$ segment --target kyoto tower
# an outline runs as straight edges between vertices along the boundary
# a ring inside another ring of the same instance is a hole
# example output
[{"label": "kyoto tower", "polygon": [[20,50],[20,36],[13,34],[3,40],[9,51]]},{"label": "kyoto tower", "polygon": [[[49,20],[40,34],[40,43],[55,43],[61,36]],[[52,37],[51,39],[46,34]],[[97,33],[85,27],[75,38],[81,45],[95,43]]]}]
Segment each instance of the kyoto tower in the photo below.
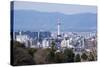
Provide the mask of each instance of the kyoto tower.
[{"label": "kyoto tower", "polygon": [[60,36],[61,35],[60,28],[61,22],[60,24],[59,20],[58,18],[57,25],[57,36]]}]

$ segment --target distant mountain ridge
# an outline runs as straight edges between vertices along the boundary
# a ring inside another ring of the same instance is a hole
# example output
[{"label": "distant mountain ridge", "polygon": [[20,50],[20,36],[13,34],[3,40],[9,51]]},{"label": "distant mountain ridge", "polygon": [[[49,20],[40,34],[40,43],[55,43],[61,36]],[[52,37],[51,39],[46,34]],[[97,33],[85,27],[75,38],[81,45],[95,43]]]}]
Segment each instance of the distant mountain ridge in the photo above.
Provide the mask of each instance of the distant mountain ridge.
[{"label": "distant mountain ridge", "polygon": [[59,17],[60,21],[58,22],[61,22],[61,30],[64,31],[96,31],[97,27],[97,14],[91,13],[87,13],[71,14],[67,14],[69,15],[57,12],[41,12],[33,10],[34,11],[30,10],[15,10],[14,13],[14,30],[30,30],[34,31],[41,30],[45,30],[56,31],[57,29],[57,21],[59,20],[57,20]]}]

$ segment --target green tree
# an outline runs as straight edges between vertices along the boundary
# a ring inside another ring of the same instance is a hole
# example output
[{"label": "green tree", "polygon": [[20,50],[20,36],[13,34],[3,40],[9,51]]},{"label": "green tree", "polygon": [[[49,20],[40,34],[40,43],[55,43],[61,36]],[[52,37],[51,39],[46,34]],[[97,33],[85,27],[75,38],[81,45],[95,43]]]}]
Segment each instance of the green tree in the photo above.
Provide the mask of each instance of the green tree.
[{"label": "green tree", "polygon": [[47,58],[48,58],[48,62],[51,63],[55,63],[55,52],[52,50],[51,50],[48,55]]},{"label": "green tree", "polygon": [[73,61],[77,62],[80,62],[81,60],[80,54],[78,54],[75,56],[75,60]]},{"label": "green tree", "polygon": [[51,63],[55,63],[55,53],[56,49],[55,45],[55,41],[52,41],[51,46],[51,50],[50,48],[49,53],[47,57],[48,58],[48,62]]},{"label": "green tree", "polygon": [[52,41],[51,46],[52,51],[56,51],[56,46],[55,41]]},{"label": "green tree", "polygon": [[92,52],[90,52],[88,60],[91,61],[95,61],[95,58]]},{"label": "green tree", "polygon": [[86,61],[88,58],[89,57],[85,54],[87,53],[83,53],[81,56],[82,59]]},{"label": "green tree", "polygon": [[29,65],[34,64],[34,61],[31,55],[29,55],[27,51],[25,49],[21,48],[18,48],[14,50],[14,56],[13,54],[14,58],[14,65]]},{"label": "green tree", "polygon": [[74,54],[72,49],[67,48],[64,50],[64,54],[65,60],[64,58],[65,61],[63,62],[74,62]]},{"label": "green tree", "polygon": [[39,49],[33,48],[26,48],[29,54],[33,57],[34,57],[34,53]]},{"label": "green tree", "polygon": [[63,63],[64,61],[64,54],[60,52],[59,52],[55,54],[55,62],[58,63]]},{"label": "green tree", "polygon": [[13,61],[13,65],[17,65],[15,66],[20,65],[30,65],[35,64],[33,58],[32,57],[24,47],[23,44],[20,43],[16,41],[14,41],[12,45],[13,45],[13,48],[10,49],[13,49],[12,56]]}]

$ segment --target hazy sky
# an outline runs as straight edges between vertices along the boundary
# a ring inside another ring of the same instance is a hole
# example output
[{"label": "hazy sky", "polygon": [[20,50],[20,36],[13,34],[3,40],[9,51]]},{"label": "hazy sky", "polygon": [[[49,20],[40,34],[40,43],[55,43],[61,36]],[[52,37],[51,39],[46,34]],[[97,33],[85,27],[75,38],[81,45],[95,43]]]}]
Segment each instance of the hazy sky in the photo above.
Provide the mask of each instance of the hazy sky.
[{"label": "hazy sky", "polygon": [[[80,30],[95,30],[97,26],[96,24],[97,20],[96,19],[97,7],[95,6],[79,5],[66,4],[62,4],[46,3],[32,2],[18,1],[14,1],[14,11],[15,9],[14,14],[14,30],[38,30],[38,31],[42,29],[43,30],[56,31],[57,29],[57,19],[61,17],[60,22],[62,23],[61,26],[61,30],[65,31],[69,31],[77,29]],[[21,11],[16,11],[16,10],[20,10]],[[52,11],[54,13],[51,13]],[[50,13],[48,13],[49,11]],[[28,10],[30,11],[27,11]],[[62,13],[64,14],[61,14]],[[96,14],[93,14],[94,13]],[[68,14],[70,15],[67,15]]]},{"label": "hazy sky", "polygon": [[97,7],[95,6],[79,5],[75,5],[63,4],[59,4],[47,3],[43,3],[31,2],[19,1],[15,1],[14,4],[14,9],[17,10],[34,10],[44,12],[58,12],[66,14],[70,14],[81,13],[86,13],[84,12],[93,13],[97,13]]}]

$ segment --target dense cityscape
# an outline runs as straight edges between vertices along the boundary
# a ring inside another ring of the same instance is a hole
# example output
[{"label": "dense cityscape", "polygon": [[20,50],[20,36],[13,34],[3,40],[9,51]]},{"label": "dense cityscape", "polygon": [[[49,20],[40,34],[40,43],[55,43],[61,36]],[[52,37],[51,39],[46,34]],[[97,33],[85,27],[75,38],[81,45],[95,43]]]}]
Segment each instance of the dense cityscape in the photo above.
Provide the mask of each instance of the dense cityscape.
[{"label": "dense cityscape", "polygon": [[[56,33],[46,32],[48,31],[34,32],[27,31],[25,32],[18,32],[18,36],[17,34],[14,39],[19,42],[22,43],[24,43],[26,48],[51,48],[51,43],[54,42],[56,43],[56,47],[59,51],[60,50],[67,47],[70,48],[72,48],[76,50],[74,51],[81,52],[79,51],[83,50],[91,51],[91,49],[96,48],[97,44],[96,46],[97,42],[96,44],[97,39],[96,36],[96,32],[66,32],[64,35],[62,32],[62,35],[57,35]],[[31,37],[32,35],[33,33],[33,37]]]},{"label": "dense cityscape", "polygon": [[[91,53],[93,54],[93,58],[95,59],[91,60],[90,61],[92,61],[98,60],[97,59],[97,53],[96,55],[97,51],[97,32],[63,32],[60,30],[61,24],[58,20],[57,25],[57,31],[53,32],[47,31],[40,31],[36,32],[28,31],[21,31],[13,32],[14,35],[13,40],[22,44],[24,44],[25,47],[23,48],[38,49],[36,50],[41,49],[41,51],[47,49],[54,49],[54,51],[53,51],[55,54],[60,53],[64,53],[66,49],[71,49],[73,53],[76,57],[77,54],[78,56],[79,54],[78,59],[81,55],[82,57],[82,54],[86,53],[85,55],[91,54]],[[43,62],[37,62],[39,63],[35,63],[38,64],[46,64]],[[85,60],[82,59],[78,62],[80,62]],[[56,62],[47,62],[50,63],[58,63]],[[61,62],[62,63],[60,59],[58,62]],[[67,61],[70,62],[75,62],[73,61]],[[88,61],[87,58],[85,61]],[[41,54],[40,55],[41,57]]]}]

